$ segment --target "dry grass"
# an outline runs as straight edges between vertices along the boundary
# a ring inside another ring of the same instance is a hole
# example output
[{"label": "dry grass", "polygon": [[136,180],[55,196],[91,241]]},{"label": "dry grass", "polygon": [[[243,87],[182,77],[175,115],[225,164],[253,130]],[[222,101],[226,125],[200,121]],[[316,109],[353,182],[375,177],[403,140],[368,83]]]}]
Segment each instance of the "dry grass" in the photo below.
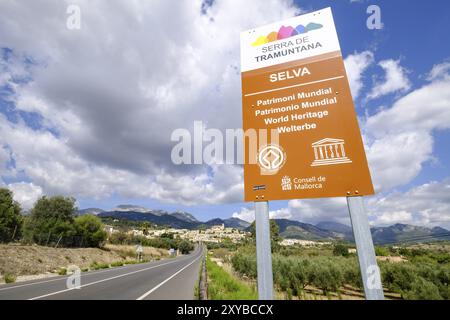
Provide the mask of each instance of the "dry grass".
[{"label": "dry grass", "polygon": [[[57,273],[61,268],[65,268],[70,265],[75,265],[82,269],[85,269],[95,262],[98,264],[109,264],[120,261],[131,260],[136,259],[135,246],[129,246],[107,245],[104,249],[94,248],[56,248],[33,245],[0,244],[0,280],[3,280],[3,276],[9,274],[19,277],[18,280],[29,279],[31,275],[41,275],[53,273]],[[147,247],[144,247],[144,259],[150,260],[163,258],[168,255],[166,250]]]}]

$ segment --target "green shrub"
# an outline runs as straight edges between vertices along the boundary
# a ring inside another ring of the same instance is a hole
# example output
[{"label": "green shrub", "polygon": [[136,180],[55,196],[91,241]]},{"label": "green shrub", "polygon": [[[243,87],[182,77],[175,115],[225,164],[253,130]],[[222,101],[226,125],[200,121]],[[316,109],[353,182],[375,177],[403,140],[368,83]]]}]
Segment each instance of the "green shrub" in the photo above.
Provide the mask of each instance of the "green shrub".
[{"label": "green shrub", "polygon": [[390,252],[388,248],[376,246],[375,249],[376,256],[385,257],[390,256]]},{"label": "green shrub", "polygon": [[58,275],[66,275],[67,273],[67,269],[65,268],[60,268],[58,271]]},{"label": "green shrub", "polygon": [[333,255],[336,256],[342,256],[346,257],[349,256],[348,248],[349,247],[345,245],[340,243],[338,243],[334,245],[333,251]]},{"label": "green shrub", "polygon": [[90,269],[93,270],[106,269],[110,267],[110,265],[105,263],[100,263],[100,264],[96,262],[95,262],[91,264]]},{"label": "green shrub", "polygon": [[410,289],[403,294],[404,298],[408,300],[441,300],[443,299],[439,291],[438,287],[431,282],[419,277],[411,284]]},{"label": "green shrub", "polygon": [[14,283],[16,280],[16,276],[10,273],[6,273],[4,276],[4,279],[5,283]]},{"label": "green shrub", "polygon": [[111,267],[119,267],[124,265],[124,262],[122,261],[117,261],[112,263],[111,262]]},{"label": "green shrub", "polygon": [[104,230],[104,226],[99,218],[91,214],[86,214],[88,215],[79,216],[75,218],[74,222],[74,226],[76,231],[76,235],[82,239],[84,247],[99,247],[103,246],[107,236],[106,232]]}]

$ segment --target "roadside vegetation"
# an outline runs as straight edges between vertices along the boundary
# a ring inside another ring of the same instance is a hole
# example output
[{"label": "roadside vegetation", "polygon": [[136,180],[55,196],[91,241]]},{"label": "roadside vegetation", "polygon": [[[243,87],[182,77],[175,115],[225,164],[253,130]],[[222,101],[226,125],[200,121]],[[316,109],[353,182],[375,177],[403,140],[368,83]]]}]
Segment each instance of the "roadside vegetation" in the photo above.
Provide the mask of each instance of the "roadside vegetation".
[{"label": "roadside vegetation", "polygon": [[[112,233],[109,238],[102,220],[96,216],[89,214],[78,216],[74,198],[59,196],[48,197],[44,196],[38,199],[28,214],[23,214],[21,207],[13,198],[13,193],[8,189],[0,188],[0,281],[9,282],[15,282],[17,277],[28,276],[48,273],[64,275],[67,271],[66,267],[71,264],[79,266],[83,271],[94,270],[134,263],[138,263],[136,255],[136,245],[143,245],[142,262],[164,258],[169,256],[167,249],[174,248],[185,255],[194,249],[194,244],[188,241],[173,238],[173,235],[164,235],[159,239],[148,239],[144,237],[136,237],[123,232]],[[150,224],[144,222],[139,225],[144,232],[150,228]]]},{"label": "roadside vegetation", "polygon": [[229,273],[219,266],[208,257],[206,261],[208,280],[208,299],[213,300],[257,300],[257,293],[255,287],[247,284],[234,277]]},{"label": "roadside vegetation", "polygon": [[[272,243],[274,284],[278,299],[360,299],[364,297],[360,272],[356,254],[351,252],[352,245],[345,243],[338,243],[313,247],[303,247],[297,246],[283,247],[278,245],[279,238],[277,232],[277,228],[272,222]],[[386,299],[431,300],[450,300],[450,247],[442,243],[438,246],[427,245],[423,247],[419,245],[408,247],[376,247]],[[219,261],[231,266],[230,275],[237,275],[242,280],[256,282],[256,262],[255,243],[254,237],[239,247],[227,247],[214,244],[208,244],[209,252]]]}]

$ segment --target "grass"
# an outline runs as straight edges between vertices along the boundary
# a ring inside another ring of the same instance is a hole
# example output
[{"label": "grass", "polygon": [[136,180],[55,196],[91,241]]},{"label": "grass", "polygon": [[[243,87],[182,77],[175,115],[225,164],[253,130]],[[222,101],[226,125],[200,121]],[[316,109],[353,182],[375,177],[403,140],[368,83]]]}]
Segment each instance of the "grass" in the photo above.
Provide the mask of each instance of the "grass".
[{"label": "grass", "polygon": [[208,278],[208,299],[213,300],[257,300],[257,295],[256,290],[236,278],[208,258],[206,262]]}]

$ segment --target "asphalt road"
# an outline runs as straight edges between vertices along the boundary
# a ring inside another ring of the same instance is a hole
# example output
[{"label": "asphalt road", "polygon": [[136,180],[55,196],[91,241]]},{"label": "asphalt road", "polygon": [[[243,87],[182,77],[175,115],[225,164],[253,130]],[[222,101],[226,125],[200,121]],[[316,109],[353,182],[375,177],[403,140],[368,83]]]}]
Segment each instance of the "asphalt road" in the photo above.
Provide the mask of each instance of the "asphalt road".
[{"label": "asphalt road", "polygon": [[173,299],[190,300],[194,298],[194,288],[198,278],[200,265],[203,254],[203,247],[197,246],[195,250],[189,255],[153,262],[126,266],[89,272],[81,273],[79,289],[68,288],[66,284],[69,276],[63,276],[5,285],[0,286],[0,300],[22,300],[26,299],[37,300],[42,299],[75,300],[79,299],[88,300],[144,300]]}]

